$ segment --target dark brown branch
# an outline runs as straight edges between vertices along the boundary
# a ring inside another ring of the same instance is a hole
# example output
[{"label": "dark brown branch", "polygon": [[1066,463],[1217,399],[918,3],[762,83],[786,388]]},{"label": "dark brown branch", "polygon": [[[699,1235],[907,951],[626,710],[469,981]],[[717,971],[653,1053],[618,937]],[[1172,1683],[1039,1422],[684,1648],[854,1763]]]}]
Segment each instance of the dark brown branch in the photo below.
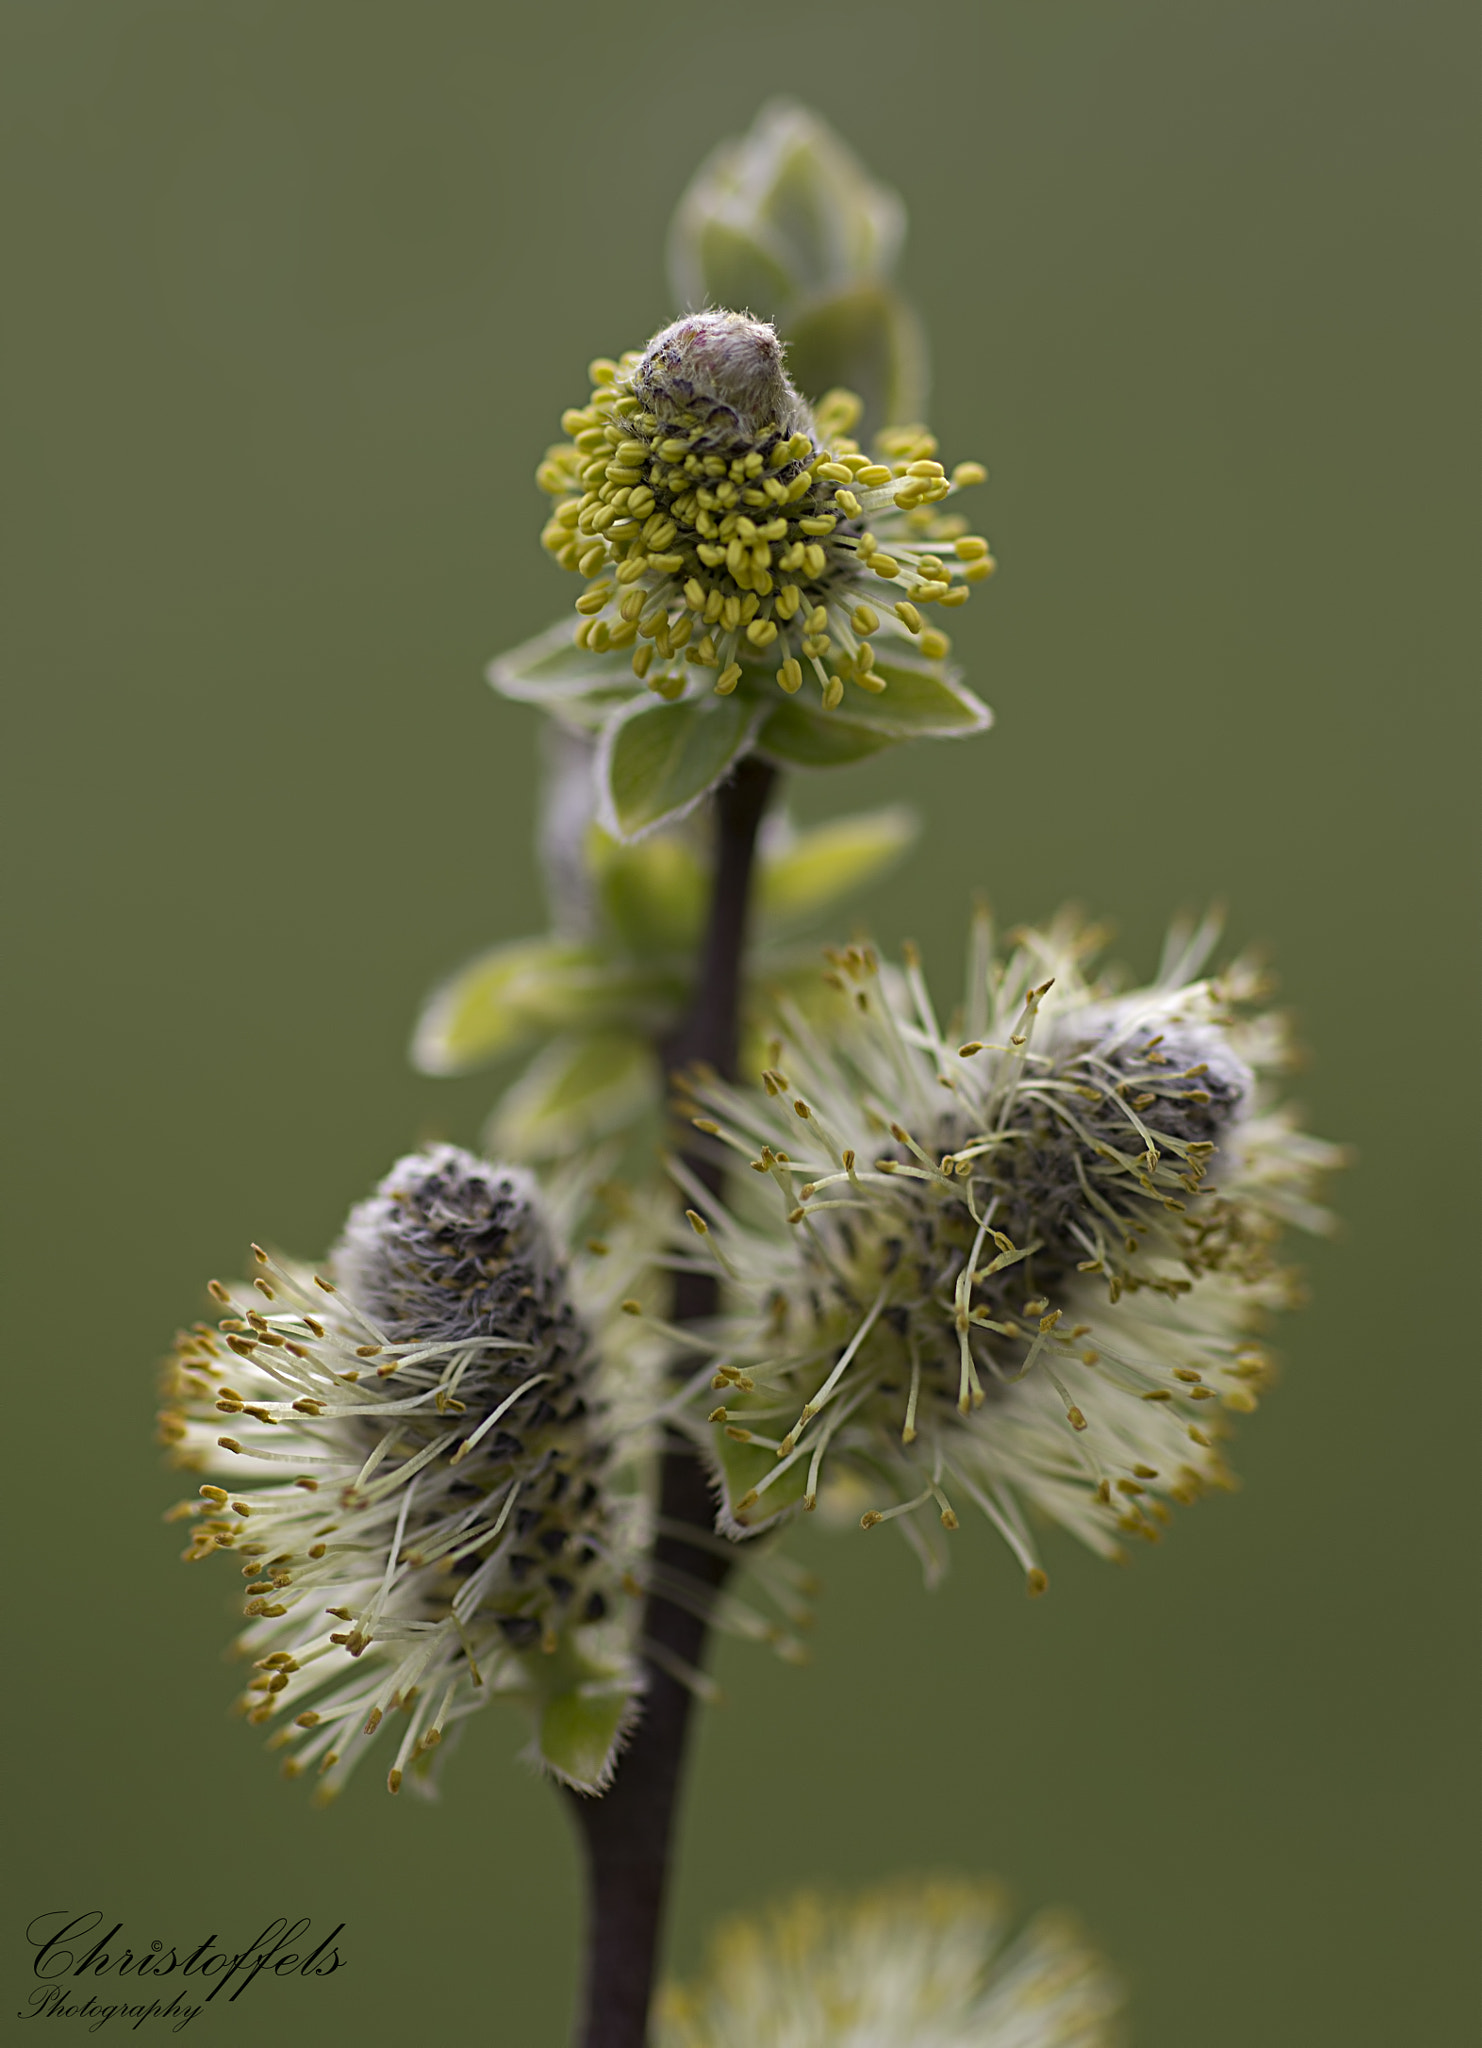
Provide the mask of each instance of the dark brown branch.
[{"label": "dark brown branch", "polygon": [[[653,1592],[644,1607],[643,1633],[665,1661],[647,1660],[648,1689],[642,1719],[607,1794],[599,1799],[572,1798],[587,1865],[588,1912],[583,2005],[574,2038],[579,2048],[644,2048],[693,1694],[665,1665],[700,1670],[706,1657],[708,1622]],[[716,857],[709,919],[689,1016],[661,1051],[670,1069],[704,1061],[725,1075],[735,1073],[745,940],[757,833],[776,771],[748,758],[716,796]],[[685,1528],[710,1532],[715,1513],[707,1476],[688,1442],[672,1436],[661,1460],[658,1512],[664,1529],[654,1544],[654,1564],[718,1595],[732,1560],[672,1532]],[[713,1315],[719,1294],[713,1275],[687,1272],[676,1275],[672,1314],[681,1323]],[[721,1171],[709,1158],[687,1162],[704,1184],[719,1191]]]}]

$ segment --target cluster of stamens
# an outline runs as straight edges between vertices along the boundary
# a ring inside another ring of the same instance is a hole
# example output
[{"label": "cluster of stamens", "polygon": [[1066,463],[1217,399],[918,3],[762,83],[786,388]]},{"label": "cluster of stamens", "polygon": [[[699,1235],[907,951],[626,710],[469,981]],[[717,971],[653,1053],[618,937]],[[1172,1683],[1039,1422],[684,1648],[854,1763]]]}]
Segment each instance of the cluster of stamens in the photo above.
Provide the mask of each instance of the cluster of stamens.
[{"label": "cluster of stamens", "polygon": [[949,1037],[939,1025],[913,952],[901,973],[884,974],[869,947],[831,952],[828,977],[848,1006],[837,1013],[791,1014],[754,1092],[697,1072],[681,1076],[681,1104],[703,1136],[774,1184],[782,1205],[771,1225],[742,1198],[722,1206],[682,1173],[694,1234],[720,1267],[739,1319],[717,1324],[719,1409],[728,1527],[755,1528],[795,1501],[811,1507],[827,1461],[894,1477],[900,1498],[864,1515],[867,1529],[934,1501],[946,1529],[958,1526],[948,1486],[975,1500],[1020,1556],[1032,1592],[1044,1584],[1028,1538],[1005,1501],[1020,1490],[1102,1549],[1121,1531],[1155,1538],[1170,1506],[1225,1478],[1213,1413],[1251,1410],[1272,1366],[1251,1325],[1290,1285],[1271,1256],[1282,1219],[1322,1221],[1303,1193],[1334,1154],[1261,1107],[1243,1046],[1272,1065],[1280,1037],[1229,1015],[1218,983],[1169,983],[1132,998],[1108,1000],[1078,981],[1073,953],[1062,951],[1069,993],[1046,1024],[1039,1017],[1057,977],[1036,980],[1028,947],[1001,969],[977,952],[988,994]]},{"label": "cluster of stamens", "polygon": [[445,1728],[518,1679],[519,1656],[555,1653],[565,1632],[604,1620],[616,1582],[606,1440],[593,1399],[590,1341],[564,1297],[564,1275],[513,1179],[447,1147],[404,1162],[397,1177],[355,1212],[330,1279],[291,1268],[257,1247],[252,1289],[210,1288],[226,1315],[182,1333],[167,1372],[162,1434],[188,1468],[258,1467],[270,1481],[232,1488],[207,1482],[175,1512],[192,1523],[188,1561],[226,1551],[242,1559],[248,1625],[240,1646],[255,1662],[242,1707],[254,1724],[285,1716],[290,1776],[314,1764],[333,1791],[392,1710],[406,1716],[390,1789],[441,1742]]},{"label": "cluster of stamens", "polygon": [[894,636],[936,661],[949,653],[948,635],[922,620],[925,607],[959,607],[994,566],[987,541],[935,508],[958,488],[985,480],[981,466],[964,462],[948,474],[926,429],[914,426],[886,429],[869,456],[849,436],[861,409],[851,393],[833,392],[811,413],[784,377],[773,330],[733,314],[711,312],[674,324],[640,353],[592,363],[590,401],[562,416],[570,440],[549,450],[537,479],[558,501],[542,540],[561,565],[589,579],[578,601],[577,642],[597,652],[631,647],[634,674],[663,699],[682,695],[695,669],[715,672],[714,692],[731,694],[750,670],[768,673],[791,695],[813,674],[827,710],[839,706],[848,683],[878,695],[889,682],[876,668],[878,640]]}]

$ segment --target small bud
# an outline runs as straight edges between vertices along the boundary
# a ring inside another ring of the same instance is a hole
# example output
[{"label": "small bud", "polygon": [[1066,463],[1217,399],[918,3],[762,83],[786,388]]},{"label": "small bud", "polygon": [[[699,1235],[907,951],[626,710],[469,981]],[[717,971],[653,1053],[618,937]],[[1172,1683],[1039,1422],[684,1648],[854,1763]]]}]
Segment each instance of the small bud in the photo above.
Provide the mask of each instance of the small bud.
[{"label": "small bud", "polygon": [[687,315],[652,338],[633,376],[633,389],[663,426],[703,424],[718,448],[755,444],[765,436],[812,434],[812,414],[785,374],[783,346],[771,325],[739,313],[716,311]]}]

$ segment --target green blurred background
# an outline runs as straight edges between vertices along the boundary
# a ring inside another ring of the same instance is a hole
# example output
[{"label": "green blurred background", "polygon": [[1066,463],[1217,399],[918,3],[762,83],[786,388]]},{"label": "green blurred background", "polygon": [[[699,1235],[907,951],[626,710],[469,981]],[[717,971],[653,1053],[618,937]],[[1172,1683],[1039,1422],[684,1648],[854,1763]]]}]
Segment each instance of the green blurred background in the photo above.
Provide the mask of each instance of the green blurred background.
[{"label": "green blurred background", "polygon": [[1141,2048],[1452,2041],[1466,2027],[1473,1753],[1475,1113],[1471,924],[1458,916],[1475,782],[1463,665],[1472,641],[1475,294],[1466,139],[1476,53],[1467,9],[1387,0],[777,6],[675,11],[336,0],[12,0],[1,8],[12,498],[8,560],[11,1088],[8,1792],[15,1822],[0,2008],[27,1995],[31,1914],[99,1907],[137,1938],[245,1940],[278,1912],[344,1922],[348,1968],[323,1982],[265,1982],[193,2031],[389,2043],[422,2031],[538,2048],[565,2038],[578,1882],[564,1814],[520,1765],[514,1717],[474,1725],[435,1808],[386,1798],[370,1766],[335,1810],[315,1813],[227,1713],[233,1572],[183,1572],[151,1435],[152,1360],[255,1235],[314,1255],[400,1147],[429,1133],[474,1138],[493,1086],[416,1079],[402,1051],[421,990],[479,946],[541,925],[532,851],[534,715],[490,696],[481,664],[570,605],[573,587],[540,553],[532,470],[593,354],[636,344],[668,317],[662,232],[697,159],[780,88],[817,105],[911,205],[905,280],[934,334],[938,433],[993,470],[979,503],[1002,573],[958,620],[958,645],[999,726],[980,742],[900,754],[798,792],[806,814],[907,795],[929,819],[923,848],[868,908],[882,940],[916,935],[947,981],[975,884],[1016,920],[1075,896],[1116,919],[1121,953],[1145,970],[1170,909],[1227,899],[1233,939],[1268,945],[1314,1058],[1301,1086],[1316,1130],[1357,1143],[1342,1242],[1311,1254],[1314,1305],[1280,1332],[1289,1376],[1236,1446],[1244,1497],[1201,1506],[1124,1573],[1051,1539],[1052,1596],[1028,1605],[1006,1553],[974,1532],[948,1589],[926,1600],[903,1546],[813,1535],[803,1547],[828,1580],[814,1665],[800,1674],[728,1647],[688,1801],[672,1949],[690,1967],[714,1916],[809,1879],[852,1884],[916,1867],[1002,1873],[1025,1905],[1071,1903],[1129,1975]]}]

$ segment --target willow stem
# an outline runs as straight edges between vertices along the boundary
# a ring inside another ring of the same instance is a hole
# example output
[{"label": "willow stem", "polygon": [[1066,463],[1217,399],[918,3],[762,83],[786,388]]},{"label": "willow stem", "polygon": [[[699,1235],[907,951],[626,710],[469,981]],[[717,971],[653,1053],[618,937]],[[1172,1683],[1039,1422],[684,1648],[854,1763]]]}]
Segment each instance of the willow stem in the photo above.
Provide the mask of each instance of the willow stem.
[{"label": "willow stem", "polygon": [[[587,1863],[587,1931],[582,2002],[574,2038],[576,2048],[644,2048],[693,1694],[674,1672],[704,1668],[709,1621],[653,1592],[644,1603],[643,1636],[659,1655],[646,1657],[647,1688],[642,1718],[604,1797],[570,1796]],[[729,1077],[736,1069],[741,983],[757,834],[775,779],[775,769],[748,757],[715,796],[716,852],[707,928],[688,1017],[659,1051],[671,1070],[702,1060]],[[661,1529],[652,1551],[660,1575],[682,1575],[694,1591],[719,1595],[732,1560],[680,1534],[687,1527],[709,1536],[715,1517],[709,1478],[689,1442],[671,1434],[661,1458],[658,1499]],[[708,1318],[718,1307],[718,1283],[710,1273],[684,1271],[675,1277],[672,1318],[681,1323]],[[712,1160],[692,1157],[686,1163],[703,1183],[718,1194],[723,1176]],[[693,1360],[680,1362],[679,1375],[693,1369]]]}]

